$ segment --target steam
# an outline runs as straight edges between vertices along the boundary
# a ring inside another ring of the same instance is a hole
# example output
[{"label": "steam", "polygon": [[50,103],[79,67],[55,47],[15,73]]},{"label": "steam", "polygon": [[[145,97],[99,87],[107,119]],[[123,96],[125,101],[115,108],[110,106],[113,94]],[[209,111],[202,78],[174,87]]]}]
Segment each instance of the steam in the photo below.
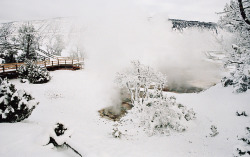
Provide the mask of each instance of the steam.
[{"label": "steam", "polygon": [[92,71],[98,73],[98,77],[105,79],[105,81],[113,81],[116,73],[127,67],[131,60],[140,60],[143,64],[148,65],[164,73],[168,76],[169,85],[186,86],[207,87],[219,81],[220,75],[220,65],[206,61],[204,52],[208,51],[221,50],[220,44],[215,39],[216,34],[210,31],[194,29],[187,29],[182,33],[171,30],[172,24],[168,20],[167,14],[163,13],[153,13],[142,7],[139,4],[132,1],[120,1],[108,0],[108,3],[86,3],[78,17],[78,24],[84,28],[80,38],[78,38],[82,44],[84,48],[86,56],[85,70]]}]

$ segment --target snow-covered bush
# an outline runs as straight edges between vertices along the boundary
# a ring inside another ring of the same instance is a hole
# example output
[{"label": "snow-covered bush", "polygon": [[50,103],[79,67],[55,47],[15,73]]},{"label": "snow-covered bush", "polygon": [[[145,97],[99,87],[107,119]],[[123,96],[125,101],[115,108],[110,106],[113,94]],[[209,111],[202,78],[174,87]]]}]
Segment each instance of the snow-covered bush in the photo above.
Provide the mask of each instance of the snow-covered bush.
[{"label": "snow-covered bush", "polygon": [[213,137],[219,134],[218,130],[217,132],[217,127],[215,125],[211,125],[210,130],[211,128],[211,131],[210,136]]},{"label": "snow-covered bush", "polygon": [[243,142],[241,142],[241,145],[237,146],[237,147],[234,153],[234,157],[239,157],[239,156],[243,157],[243,156],[247,157],[245,156],[250,156],[250,129],[248,126],[246,129],[246,135],[240,138],[239,140]]},{"label": "snow-covered bush", "polygon": [[239,116],[243,116],[247,117],[248,116],[245,111],[241,111],[240,113],[240,111],[236,111],[236,115]]},{"label": "snow-covered bush", "polygon": [[145,101],[144,100],[148,99],[151,93],[150,90],[152,87],[152,91],[160,97],[162,96],[162,91],[167,82],[166,77],[161,73],[156,71],[148,66],[146,66],[142,64],[138,61],[132,61],[131,63],[131,67],[122,73],[118,73],[115,81],[121,88],[125,88],[129,91],[130,97],[132,104],[137,103],[142,103]]},{"label": "snow-covered bush", "polygon": [[234,87],[234,92],[239,93],[241,93],[247,91],[249,88],[250,90],[250,51],[248,51],[245,49],[239,48],[238,46],[234,45],[234,53],[231,53],[231,55],[225,64],[228,66],[233,66],[234,68],[233,70],[228,77],[224,77],[222,80],[222,83],[224,87],[231,85]]},{"label": "snow-covered bush", "polygon": [[121,138],[122,133],[120,133],[122,132],[117,129],[119,128],[113,128],[112,136],[115,138]]},{"label": "snow-covered bush", "polygon": [[161,98],[149,98],[146,102],[145,100],[145,104],[140,104],[136,103],[134,107],[130,110],[126,116],[121,119],[121,122],[126,124],[131,122],[140,127],[143,127],[145,132],[149,135],[152,135],[160,133],[161,134],[169,134],[171,130],[174,130],[180,132],[184,131],[188,128],[185,124],[187,121],[192,120],[195,118],[195,114],[193,110],[192,109],[188,110],[186,107],[181,104],[176,103],[176,101],[175,97],[168,97],[164,96]]},{"label": "snow-covered bush", "polygon": [[23,79],[27,79],[32,83],[44,83],[48,82],[51,78],[49,71],[44,67],[42,67],[38,65],[34,62],[30,60],[27,60],[24,65],[21,65],[18,69],[17,71],[20,78]]},{"label": "snow-covered bush", "polygon": [[133,107],[130,111],[128,111],[127,115],[121,119],[121,123],[124,124],[132,123],[139,127],[143,127],[146,133],[150,135],[161,133],[163,134],[166,133],[168,134],[170,130],[183,131],[186,129],[185,122],[191,120],[195,118],[195,114],[192,109],[188,110],[184,105],[176,103],[176,97],[167,97],[162,91],[166,82],[166,78],[162,73],[158,72],[147,66],[143,65],[138,61],[132,61],[132,67],[123,73],[119,73],[117,76],[116,81],[120,87],[126,87],[131,97],[131,100]]},{"label": "snow-covered bush", "polygon": [[56,147],[63,147],[65,146],[69,148],[75,152],[77,154],[82,157],[82,155],[69,144],[69,139],[70,139],[73,132],[72,130],[71,130],[62,123],[58,122],[59,123],[56,123],[54,127],[50,130],[49,135],[48,141],[46,145],[52,145]]},{"label": "snow-covered bush", "polygon": [[32,96],[23,90],[17,90],[13,84],[11,83],[6,79],[2,80],[0,78],[0,122],[18,122],[23,120],[29,117],[35,108],[38,103],[39,102],[36,102]]},{"label": "snow-covered bush", "polygon": [[49,135],[50,133],[50,139],[48,143],[49,144],[51,143],[55,146],[61,146],[69,139],[72,134],[72,131],[67,128],[64,124],[60,123],[56,123],[54,127],[50,132]]}]

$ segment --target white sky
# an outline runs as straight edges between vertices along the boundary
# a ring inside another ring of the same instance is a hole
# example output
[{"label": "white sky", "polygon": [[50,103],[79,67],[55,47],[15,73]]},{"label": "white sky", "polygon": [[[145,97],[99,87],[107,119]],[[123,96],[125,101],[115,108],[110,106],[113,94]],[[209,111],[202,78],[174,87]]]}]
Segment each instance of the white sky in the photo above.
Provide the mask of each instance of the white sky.
[{"label": "white sky", "polygon": [[31,20],[44,19],[58,17],[78,16],[82,14],[83,9],[85,14],[89,12],[85,10],[91,10],[92,14],[94,12],[101,14],[101,12],[106,10],[101,8],[108,6],[108,9],[114,9],[114,13],[121,8],[129,9],[131,7],[134,9],[144,10],[150,14],[161,13],[166,13],[169,18],[176,18],[180,19],[191,20],[208,21],[217,22],[219,16],[214,13],[222,11],[225,4],[229,2],[229,0],[115,0],[117,1],[111,0],[0,0],[0,23],[10,21]]}]

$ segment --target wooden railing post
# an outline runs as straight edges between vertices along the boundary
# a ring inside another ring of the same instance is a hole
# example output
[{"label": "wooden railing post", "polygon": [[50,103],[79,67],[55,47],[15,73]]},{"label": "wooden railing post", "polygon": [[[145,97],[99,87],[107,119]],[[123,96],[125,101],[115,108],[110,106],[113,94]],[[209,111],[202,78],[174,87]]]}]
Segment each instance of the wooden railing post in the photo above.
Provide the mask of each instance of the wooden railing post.
[{"label": "wooden railing post", "polygon": [[58,67],[59,65],[59,58],[58,60]]},{"label": "wooden railing post", "polygon": [[46,67],[46,60],[44,63],[45,69]]},{"label": "wooden railing post", "polygon": [[16,65],[16,70],[17,72],[18,67],[16,63],[15,67]]},{"label": "wooden railing post", "polygon": [[66,59],[65,61],[65,66],[66,64]]},{"label": "wooden railing post", "polygon": [[4,65],[3,67],[2,65],[3,72],[4,74],[5,70]]},{"label": "wooden railing post", "polygon": [[52,68],[53,66],[53,60],[52,62]]}]

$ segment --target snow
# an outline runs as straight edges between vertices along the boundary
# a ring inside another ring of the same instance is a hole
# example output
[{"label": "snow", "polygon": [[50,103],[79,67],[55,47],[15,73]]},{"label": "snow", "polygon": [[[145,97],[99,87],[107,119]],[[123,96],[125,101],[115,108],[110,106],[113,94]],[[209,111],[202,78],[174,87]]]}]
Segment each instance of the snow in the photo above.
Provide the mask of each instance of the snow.
[{"label": "snow", "polygon": [[[244,111],[250,116],[250,109],[249,105],[250,99],[250,91],[239,94],[232,93],[232,87],[225,88],[218,84],[205,91],[199,93],[185,94],[167,93],[168,96],[175,96],[179,102],[185,105],[189,108],[193,108],[196,113],[196,118],[188,127],[187,131],[181,133],[171,132],[171,136],[165,136],[159,135],[148,137],[141,134],[127,138],[113,138],[112,133],[114,122],[100,118],[98,114],[98,110],[116,103],[117,91],[112,79],[104,73],[98,73],[88,69],[75,71],[61,70],[51,72],[52,77],[51,81],[45,84],[22,84],[19,79],[10,80],[19,89],[23,89],[29,92],[36,100],[40,102],[29,118],[19,123],[0,123],[0,156],[9,157],[17,156],[56,157],[78,156],[69,149],[67,150],[55,149],[50,145],[44,146],[48,138],[49,129],[58,121],[62,121],[74,131],[67,142],[85,157],[145,157],[188,156],[197,157],[204,156],[211,157],[232,156],[236,146],[240,144],[237,136],[245,135],[245,127],[249,126],[250,122],[250,117],[236,116],[236,111]],[[216,126],[219,133],[215,137],[210,137],[212,125]]]},{"label": "snow", "polygon": [[35,50],[35,52],[42,56],[52,59],[54,58],[48,56],[41,52],[37,50]]}]

